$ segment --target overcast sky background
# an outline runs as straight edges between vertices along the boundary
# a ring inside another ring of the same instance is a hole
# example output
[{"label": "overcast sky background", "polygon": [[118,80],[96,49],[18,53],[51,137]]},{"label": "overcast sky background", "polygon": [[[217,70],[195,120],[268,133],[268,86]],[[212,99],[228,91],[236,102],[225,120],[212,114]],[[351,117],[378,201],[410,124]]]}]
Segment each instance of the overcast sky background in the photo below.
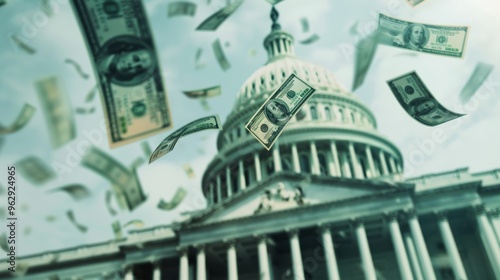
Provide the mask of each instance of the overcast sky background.
[{"label": "overcast sky background", "polygon": [[[378,13],[417,22],[442,25],[466,25],[470,27],[465,56],[461,59],[419,53],[383,46],[379,47],[364,84],[354,93],[375,113],[379,131],[399,147],[405,159],[407,177],[467,167],[473,172],[500,168],[500,134],[498,129],[500,120],[500,24],[497,13],[500,7],[496,0],[429,0],[413,8],[403,0],[352,1],[314,0],[287,0],[277,5],[281,27],[295,36],[296,55],[305,60],[330,69],[345,88],[350,90],[353,78],[354,42],[376,28]],[[191,135],[179,141],[174,151],[150,165],[142,165],[139,169],[140,179],[148,200],[132,212],[120,212],[115,218],[109,214],[104,203],[105,192],[112,186],[101,176],[81,166],[71,167],[69,172],[41,186],[34,186],[21,175],[17,176],[18,255],[26,255],[114,239],[111,224],[115,219],[123,223],[133,219],[141,219],[149,227],[169,223],[179,217],[179,212],[197,209],[205,206],[200,190],[201,177],[206,166],[216,153],[216,130]],[[239,88],[249,76],[266,62],[267,56],[262,46],[263,39],[270,31],[270,5],[264,0],[248,0],[214,32],[194,31],[198,24],[225,4],[226,0],[213,0],[209,6],[205,0],[192,1],[198,4],[195,17],[167,18],[168,0],[144,0],[160,61],[175,126],[171,131],[146,139],[153,150],[172,131],[193,120],[211,114],[219,114],[223,122],[232,108]],[[6,166],[33,154],[51,164],[65,162],[72,149],[86,139],[83,132],[98,128],[104,117],[99,97],[90,103],[96,107],[96,112],[88,115],[74,115],[78,137],[61,149],[52,150],[45,121],[33,82],[47,76],[58,76],[61,89],[68,95],[73,109],[84,105],[85,96],[95,83],[92,66],[80,30],[68,1],[53,1],[59,10],[42,25],[36,26],[27,42],[37,51],[32,56],[16,48],[9,38],[12,33],[23,34],[23,29],[40,12],[39,1],[9,1],[0,10],[0,123],[7,126],[13,122],[26,102],[37,108],[32,120],[20,131],[3,137],[4,143],[0,150],[1,185],[6,186]],[[468,116],[433,128],[418,123],[405,113],[388,88],[385,81],[413,70],[417,72],[435,97],[446,107]],[[460,105],[458,94],[479,61],[495,64],[495,69],[488,81],[489,86],[480,88],[482,100],[465,107]],[[143,154],[139,142],[110,150],[104,137],[97,146],[127,166]],[[212,109],[206,112],[196,100],[186,98],[181,91],[212,86],[221,84],[223,95],[207,100]],[[72,183],[85,184],[93,194],[91,198],[76,203],[65,193],[46,194],[48,190]],[[188,196],[178,208],[169,212],[159,210],[155,207],[160,199],[170,200],[180,185],[187,190]],[[212,52],[211,44],[218,37],[221,41],[226,55],[232,66],[227,72],[221,70]],[[423,152],[419,145],[431,137],[434,130],[442,130],[446,138],[424,157],[415,156]],[[79,223],[89,226],[86,234],[81,233],[70,223],[64,213],[72,208]],[[90,78],[82,79],[71,65],[63,62],[67,57],[77,61]],[[203,50],[201,61],[208,66],[195,71],[194,55],[200,46]],[[185,162],[194,168],[196,179],[189,179],[181,168]],[[310,45],[297,43],[315,33],[320,36],[320,40]],[[309,20],[310,33],[302,33],[300,22],[302,16]],[[356,21],[359,36],[350,34],[349,29]],[[6,206],[7,196],[0,194],[0,207]],[[45,218],[50,215],[56,216],[56,221],[48,223]],[[258,52],[253,57],[248,54],[253,48]],[[6,227],[0,226],[0,235]],[[113,207],[119,209],[114,200]]]}]

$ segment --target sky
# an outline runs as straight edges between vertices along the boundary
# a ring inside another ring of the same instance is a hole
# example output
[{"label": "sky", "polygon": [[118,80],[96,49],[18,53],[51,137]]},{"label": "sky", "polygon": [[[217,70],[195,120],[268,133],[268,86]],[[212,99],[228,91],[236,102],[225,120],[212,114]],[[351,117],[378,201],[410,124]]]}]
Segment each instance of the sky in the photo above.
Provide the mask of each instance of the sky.
[{"label": "sky", "polygon": [[[354,71],[354,44],[376,28],[378,13],[410,21],[441,25],[470,26],[465,57],[455,58],[420,53],[379,45],[364,84],[353,93],[375,114],[379,132],[398,146],[405,160],[405,177],[412,177],[466,167],[475,172],[500,168],[500,134],[498,130],[500,119],[500,23],[495,12],[499,10],[500,4],[493,0],[428,0],[413,8],[403,0],[346,1],[327,0],[285,0],[277,5],[281,27],[295,37],[295,52],[298,57],[331,70],[345,89],[350,90]],[[202,173],[217,151],[215,143],[218,131],[208,130],[181,139],[173,151],[150,165],[144,164],[138,170],[140,181],[148,199],[132,212],[122,211],[116,216],[109,215],[104,202],[105,193],[112,187],[106,179],[79,164],[82,155],[74,151],[90,131],[97,130],[104,119],[100,98],[93,99],[94,114],[74,114],[77,137],[60,149],[52,149],[40,101],[35,90],[34,82],[45,77],[57,76],[61,89],[68,96],[72,109],[83,106],[86,94],[96,83],[83,37],[68,0],[51,0],[57,8],[52,17],[41,16],[40,1],[10,0],[0,10],[0,123],[5,126],[13,122],[26,102],[37,109],[29,123],[19,131],[5,136],[0,151],[1,186],[6,186],[6,167],[28,156],[37,156],[50,165],[65,164],[68,168],[54,180],[42,185],[33,185],[21,175],[17,175],[18,257],[114,239],[111,223],[116,220],[123,224],[133,219],[141,219],[147,227],[168,224],[180,218],[180,212],[204,208],[206,204],[200,190]],[[172,130],[145,139],[152,149],[174,130],[195,119],[217,113],[224,123],[235,102],[240,87],[253,72],[266,63],[267,55],[262,45],[264,37],[270,32],[270,4],[263,0],[248,0],[215,31],[195,31],[196,25],[226,4],[226,0],[196,1],[197,9],[194,17],[167,17],[168,0],[144,0],[160,63],[174,125]],[[458,113],[466,113],[464,117],[436,127],[428,127],[413,120],[400,106],[387,86],[386,81],[413,70],[417,72],[435,97],[446,107]],[[459,101],[459,93],[478,61],[494,64],[495,69],[471,102],[463,106]],[[111,150],[104,135],[93,144],[127,166],[143,155],[139,141]],[[221,84],[222,95],[207,100],[212,110],[205,111],[198,101],[186,98],[181,91],[209,87]],[[52,189],[69,184],[83,184],[92,192],[91,198],[75,202],[65,193],[47,193]],[[156,208],[159,199],[170,200],[179,186],[186,189],[187,197],[174,211],[163,211]],[[229,70],[221,71],[210,46],[218,37],[231,66]],[[25,35],[25,41],[37,51],[34,55],[17,49],[9,38],[11,33]],[[72,209],[78,222],[88,227],[87,233],[81,233],[68,221],[65,212]],[[90,77],[84,80],[64,59],[74,59]],[[197,48],[203,48],[201,62],[206,64],[206,68],[196,69],[194,58]],[[302,45],[297,42],[318,34],[320,39],[312,45]],[[181,166],[190,163],[196,175],[194,179],[188,177]],[[310,30],[307,34],[302,31],[300,20],[303,16],[309,21]],[[7,197],[0,193],[0,208],[6,205]],[[438,142],[432,139],[435,134],[445,135]],[[56,221],[46,222],[46,216],[56,216]],[[356,33],[348,32],[354,24]],[[112,207],[118,209],[117,203],[113,200]],[[248,54],[256,49],[255,57]]]}]

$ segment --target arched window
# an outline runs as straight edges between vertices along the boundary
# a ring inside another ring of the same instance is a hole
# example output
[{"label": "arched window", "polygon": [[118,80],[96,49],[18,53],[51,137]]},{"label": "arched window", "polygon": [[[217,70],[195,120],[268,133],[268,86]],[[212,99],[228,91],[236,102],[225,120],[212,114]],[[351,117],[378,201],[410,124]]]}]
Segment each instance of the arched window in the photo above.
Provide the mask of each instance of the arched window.
[{"label": "arched window", "polygon": [[344,118],[343,119],[344,112],[343,108],[339,108],[338,111],[338,118],[340,122],[343,122]]},{"label": "arched window", "polygon": [[289,155],[283,155],[285,156],[281,156],[281,160],[282,166],[283,171],[291,171],[292,169],[291,159]]},{"label": "arched window", "polygon": [[327,169],[327,165],[326,158],[324,154],[318,154],[318,158],[319,164],[320,174],[325,175],[327,175],[328,174]]},{"label": "arched window", "polygon": [[312,120],[317,120],[318,118],[317,111],[315,106],[310,106],[310,111]]},{"label": "arched window", "polygon": [[231,183],[232,193],[234,194],[238,192],[239,187],[238,176],[238,169],[236,168],[232,168],[231,171],[231,177],[230,175]]},{"label": "arched window", "polygon": [[303,172],[311,173],[311,167],[310,163],[309,156],[305,154],[301,154],[299,157],[300,165],[302,173]]},{"label": "arched window", "polygon": [[356,123],[356,121],[355,112],[352,111],[350,112],[352,123]]},{"label": "arched window", "polygon": [[327,120],[331,120],[332,119],[331,112],[329,107],[325,107],[325,116]]}]

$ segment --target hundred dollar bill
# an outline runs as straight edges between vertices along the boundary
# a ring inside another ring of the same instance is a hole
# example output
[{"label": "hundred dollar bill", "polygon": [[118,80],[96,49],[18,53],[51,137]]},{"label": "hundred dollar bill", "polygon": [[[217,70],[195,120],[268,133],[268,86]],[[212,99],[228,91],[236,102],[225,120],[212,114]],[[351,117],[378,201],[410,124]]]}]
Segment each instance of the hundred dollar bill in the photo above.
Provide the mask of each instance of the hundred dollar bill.
[{"label": "hundred dollar bill", "polygon": [[80,184],[73,184],[69,185],[50,190],[48,193],[52,193],[54,192],[61,191],[65,192],[69,195],[76,201],[78,201],[87,198],[91,195],[90,191],[84,186]]},{"label": "hundred dollar bill", "polygon": [[19,130],[23,127],[30,121],[34,114],[36,110],[35,109],[32,105],[28,104],[24,104],[23,108],[22,108],[21,112],[16,119],[13,124],[8,127],[4,127],[0,125],[0,135],[10,134]]},{"label": "hundred dollar bill", "polygon": [[320,39],[319,35],[315,34],[313,34],[313,35],[306,39],[299,42],[299,43],[304,44],[311,44],[319,40]]},{"label": "hundred dollar bill", "polygon": [[111,148],[130,143],[142,139],[169,129],[172,124],[165,88],[162,81],[160,65],[144,8],[141,0],[119,1],[102,1],[70,0],[72,6],[87,44],[100,90],[104,113],[107,122],[109,143]]},{"label": "hundred dollar bill", "polygon": [[468,26],[452,26],[434,25],[410,22],[389,17],[383,14],[379,14],[379,29],[381,33],[379,40],[381,44],[402,48],[428,53],[436,54],[453,57],[463,57],[467,40],[468,30]]},{"label": "hundred dollar bill", "polygon": [[195,30],[213,31],[217,29],[230,15],[234,13],[239,6],[245,1],[243,0],[238,0],[230,4],[216,12],[203,21]]},{"label": "hundred dollar bill", "polygon": [[376,30],[358,42],[356,46],[356,52],[354,74],[353,82],[352,91],[355,91],[363,83],[372,61],[375,55],[378,43],[380,32]]},{"label": "hundred dollar bill", "polygon": [[157,208],[161,209],[162,210],[171,210],[177,207],[182,201],[185,197],[186,196],[186,192],[184,188],[180,187],[179,187],[174,195],[174,196],[170,202],[167,202],[162,199],[159,202],[157,206]]},{"label": "hundred dollar bill", "polygon": [[52,146],[55,149],[59,148],[71,141],[76,137],[76,130],[73,116],[67,95],[62,92],[60,88],[56,77],[49,77],[36,82],[35,85],[40,101],[41,101],[51,140]]},{"label": "hundred dollar bill", "polygon": [[387,82],[391,90],[400,104],[410,116],[422,123],[429,126],[435,126],[462,116],[464,114],[458,114],[450,111],[443,106],[435,99],[422,81],[418,76],[416,72],[411,72],[395,78]]},{"label": "hundred dollar bill", "polygon": [[219,64],[223,71],[224,71],[228,70],[231,66],[224,53],[219,39],[218,39],[212,43],[212,47],[217,60]]},{"label": "hundred dollar bill", "polygon": [[171,2],[168,7],[168,17],[179,16],[183,15],[188,16],[194,16],[194,15],[196,11],[196,3],[177,1],[179,2]]},{"label": "hundred dollar bill", "polygon": [[245,127],[268,151],[283,131],[285,127],[292,117],[300,110],[303,105],[312,95],[316,90],[310,86],[293,74],[291,74],[287,79],[264,103],[251,118]]},{"label": "hundred dollar bill", "polygon": [[217,96],[221,94],[221,86],[213,86],[215,87],[211,87],[203,89],[188,91],[183,91],[183,92],[187,97],[192,98],[204,98]]},{"label": "hundred dollar bill", "polygon": [[36,185],[40,185],[45,183],[55,178],[55,174],[53,170],[47,164],[37,157],[33,156],[29,156],[22,159],[15,164],[18,166],[20,174],[33,184]]},{"label": "hundred dollar bill", "polygon": [[134,171],[130,171],[113,158],[93,146],[82,159],[82,165],[94,171],[108,179],[123,195],[125,197],[127,208],[131,211],[147,199],[146,198],[139,181]]},{"label": "hundred dollar bill", "polygon": [[108,190],[105,195],[105,200],[106,206],[111,215],[113,216],[117,214],[116,210],[114,210],[111,206],[112,191]]},{"label": "hundred dollar bill", "polygon": [[494,69],[493,65],[481,62],[478,62],[472,74],[467,82],[461,91],[460,98],[462,103],[466,103],[473,95],[479,88]]},{"label": "hundred dollar bill", "polygon": [[169,152],[173,150],[177,141],[182,137],[202,130],[211,129],[217,129],[222,130],[222,125],[218,115],[214,115],[212,116],[204,117],[191,122],[182,127],[164,139],[151,155],[150,158],[149,163],[151,163]]},{"label": "hundred dollar bill", "polygon": [[80,232],[85,233],[87,231],[87,227],[78,223],[76,220],[76,219],[72,210],[68,210],[66,213],[66,214],[68,218],[72,223]]}]

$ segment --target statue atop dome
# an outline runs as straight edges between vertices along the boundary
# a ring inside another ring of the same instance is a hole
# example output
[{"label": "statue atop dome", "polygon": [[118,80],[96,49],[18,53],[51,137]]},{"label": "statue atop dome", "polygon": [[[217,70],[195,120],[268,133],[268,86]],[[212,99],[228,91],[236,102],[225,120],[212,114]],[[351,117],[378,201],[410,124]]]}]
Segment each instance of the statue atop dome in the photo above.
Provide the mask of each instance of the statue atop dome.
[{"label": "statue atop dome", "polygon": [[281,27],[279,23],[278,22],[279,13],[278,12],[274,6],[274,4],[272,7],[270,16],[273,23],[272,24],[272,29],[273,31],[277,30],[281,30]]}]

